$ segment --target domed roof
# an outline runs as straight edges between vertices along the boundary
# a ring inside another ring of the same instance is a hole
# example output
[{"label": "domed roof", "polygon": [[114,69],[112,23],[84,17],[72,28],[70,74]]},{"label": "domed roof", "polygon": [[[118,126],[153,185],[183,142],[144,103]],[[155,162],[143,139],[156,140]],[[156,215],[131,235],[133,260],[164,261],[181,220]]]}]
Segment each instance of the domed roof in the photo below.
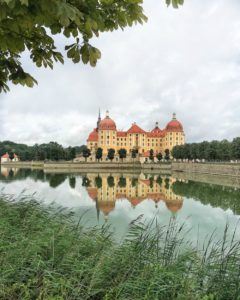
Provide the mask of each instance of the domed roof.
[{"label": "domed roof", "polygon": [[166,200],[165,203],[167,207],[171,212],[175,213],[177,212],[182,208],[183,204],[183,200],[182,199],[180,200]]},{"label": "domed roof", "polygon": [[89,135],[88,139],[86,140],[89,142],[94,141],[98,141],[98,133],[96,127]]},{"label": "domed roof", "polygon": [[89,196],[92,200],[96,200],[98,195],[98,193],[97,188],[94,188],[88,187],[87,190]]},{"label": "domed roof", "polygon": [[116,123],[109,117],[108,110],[106,113],[106,117],[102,120],[101,121],[99,125],[99,129],[102,130],[116,130]]},{"label": "domed roof", "polygon": [[105,214],[103,215],[108,215],[109,213],[115,209],[115,202],[113,201],[99,201],[99,209]]},{"label": "domed roof", "polygon": [[176,115],[174,112],[172,120],[167,124],[166,129],[168,131],[172,132],[174,131],[181,132],[183,131],[183,127],[181,123],[176,119]]}]

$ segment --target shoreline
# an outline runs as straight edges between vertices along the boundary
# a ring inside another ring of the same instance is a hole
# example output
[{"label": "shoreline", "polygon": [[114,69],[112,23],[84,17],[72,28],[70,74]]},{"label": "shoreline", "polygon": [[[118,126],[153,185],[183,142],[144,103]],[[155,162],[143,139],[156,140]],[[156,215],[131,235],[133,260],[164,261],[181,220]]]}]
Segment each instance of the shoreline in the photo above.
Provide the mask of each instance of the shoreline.
[{"label": "shoreline", "polygon": [[101,171],[127,171],[131,173],[150,172],[148,173],[164,172],[169,173],[180,174],[176,177],[186,177],[187,173],[190,177],[198,175],[227,177],[237,178],[236,179],[240,178],[240,163],[221,163],[223,162],[215,163],[208,162],[202,163],[178,162],[147,163],[142,164],[139,162],[112,162],[99,162],[101,163],[93,162],[50,162],[36,161],[30,162],[14,162],[2,163],[0,166],[8,168],[23,168],[42,169],[48,172],[54,171],[55,172],[94,172],[98,173]]}]

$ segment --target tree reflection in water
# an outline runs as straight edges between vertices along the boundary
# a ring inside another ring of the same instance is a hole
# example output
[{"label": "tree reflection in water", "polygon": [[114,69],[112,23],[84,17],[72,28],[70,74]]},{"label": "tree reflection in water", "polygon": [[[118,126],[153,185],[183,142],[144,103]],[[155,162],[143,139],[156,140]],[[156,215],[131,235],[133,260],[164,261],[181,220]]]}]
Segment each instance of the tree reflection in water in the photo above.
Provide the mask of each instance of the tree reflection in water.
[{"label": "tree reflection in water", "polygon": [[55,188],[63,184],[68,177],[69,186],[73,189],[77,188],[79,184],[77,178],[81,177],[82,186],[86,189],[90,198],[96,202],[97,212],[102,211],[106,217],[110,212],[114,210],[117,201],[124,199],[128,200],[133,208],[148,199],[154,200],[156,208],[160,202],[164,202],[167,208],[174,214],[182,208],[184,197],[188,198],[192,198],[199,201],[204,204],[209,204],[214,207],[220,207],[225,210],[230,208],[236,214],[240,214],[240,189],[233,188],[220,185],[216,185],[192,181],[179,181],[174,178],[165,175],[131,174],[120,174],[108,173],[80,175],[63,173],[59,174],[47,173],[45,171],[36,169],[25,169],[7,168],[1,165],[0,181],[4,182],[8,184],[13,181],[18,180],[18,181],[30,178],[35,181],[48,182],[50,187]]},{"label": "tree reflection in water", "polygon": [[76,185],[76,177],[74,176],[70,176],[69,179],[69,184],[72,189],[75,189]]},{"label": "tree reflection in water", "polygon": [[174,193],[183,196],[187,198],[193,198],[199,201],[204,204],[209,204],[214,207],[220,207],[225,210],[230,208],[235,214],[240,215],[240,189],[233,188],[220,185],[216,185],[198,182],[192,181],[175,181],[172,187]]}]

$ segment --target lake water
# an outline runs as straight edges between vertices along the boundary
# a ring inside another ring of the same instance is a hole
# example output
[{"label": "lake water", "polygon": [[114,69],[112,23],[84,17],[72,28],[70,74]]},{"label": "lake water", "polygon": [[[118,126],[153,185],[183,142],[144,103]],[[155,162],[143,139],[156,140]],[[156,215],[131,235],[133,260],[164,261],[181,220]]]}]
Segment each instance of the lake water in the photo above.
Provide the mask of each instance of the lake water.
[{"label": "lake water", "polygon": [[[194,241],[204,238],[216,230],[216,238],[221,238],[226,222],[230,227],[230,231],[233,231],[239,219],[240,211],[240,188],[227,187],[220,184],[212,185],[195,181],[179,180],[171,176],[163,174],[152,175],[148,174],[138,174],[116,173],[112,172],[80,174],[60,173],[47,173],[42,170],[18,169],[9,169],[1,166],[0,185],[1,193],[11,195],[18,196],[23,194],[28,195],[35,193],[35,198],[47,204],[54,202],[59,206],[70,208],[75,211],[77,216],[83,216],[81,223],[85,226],[99,226],[107,222],[114,230],[117,237],[123,237],[126,232],[131,221],[142,215],[146,222],[156,217],[161,224],[168,224],[171,218],[180,223],[184,223],[187,229],[192,229],[188,233],[188,239]],[[237,230],[237,234],[240,239],[240,230]]]}]

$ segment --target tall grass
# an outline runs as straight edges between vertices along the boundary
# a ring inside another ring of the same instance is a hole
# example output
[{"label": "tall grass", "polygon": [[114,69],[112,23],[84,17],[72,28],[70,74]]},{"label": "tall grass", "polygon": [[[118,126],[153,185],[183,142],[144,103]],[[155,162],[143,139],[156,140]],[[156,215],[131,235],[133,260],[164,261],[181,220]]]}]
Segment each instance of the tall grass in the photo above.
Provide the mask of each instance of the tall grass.
[{"label": "tall grass", "polygon": [[130,224],[128,233],[125,239],[120,243],[115,242],[110,228],[106,226],[100,228],[81,228],[81,222],[76,222],[71,213],[44,206],[33,200],[14,201],[4,196],[0,201],[0,299],[104,299],[164,299],[213,299],[240,299],[240,243],[235,233],[229,238],[227,225],[221,241],[215,241],[213,233],[205,242],[204,248],[199,249],[187,241],[187,233],[182,225],[177,224],[172,218],[168,226],[160,226],[155,219],[150,223],[144,224],[141,216]]}]

